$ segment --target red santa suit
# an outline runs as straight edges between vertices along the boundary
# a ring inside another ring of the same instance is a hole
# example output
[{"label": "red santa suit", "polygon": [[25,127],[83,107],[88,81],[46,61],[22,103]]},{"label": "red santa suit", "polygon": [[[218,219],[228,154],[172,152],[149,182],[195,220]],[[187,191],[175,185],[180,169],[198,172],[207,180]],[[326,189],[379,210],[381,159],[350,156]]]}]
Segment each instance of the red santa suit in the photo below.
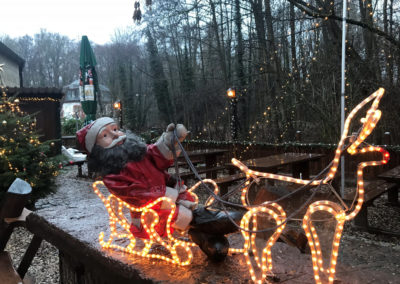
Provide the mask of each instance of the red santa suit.
[{"label": "red santa suit", "polygon": [[[192,214],[191,210],[182,205],[179,205],[180,201],[185,200],[193,202],[193,197],[186,191],[179,193],[177,189],[166,186],[171,177],[166,170],[173,164],[172,157],[165,154],[166,150],[163,145],[156,143],[147,146],[147,152],[142,160],[137,162],[128,162],[119,174],[111,174],[104,176],[103,181],[111,193],[126,202],[136,207],[142,207],[154,201],[160,197],[167,196],[177,203],[177,207],[172,220],[173,226],[178,229],[186,229],[192,219]],[[170,213],[167,202],[158,202],[153,208],[158,214],[160,218],[159,222],[155,228],[160,236],[166,236],[166,225],[167,219]],[[132,222],[130,230],[136,237],[145,238],[149,238],[140,221],[140,213],[132,212]]]}]

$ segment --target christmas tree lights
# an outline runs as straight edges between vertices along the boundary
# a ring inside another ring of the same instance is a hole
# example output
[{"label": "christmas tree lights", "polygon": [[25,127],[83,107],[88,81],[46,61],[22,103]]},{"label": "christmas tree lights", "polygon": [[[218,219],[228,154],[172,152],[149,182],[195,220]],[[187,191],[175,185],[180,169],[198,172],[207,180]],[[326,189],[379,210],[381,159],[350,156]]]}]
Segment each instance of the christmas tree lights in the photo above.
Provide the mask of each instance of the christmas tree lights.
[{"label": "christmas tree lights", "polygon": [[[24,101],[31,102],[22,98],[11,97],[7,97],[4,87],[0,86],[1,97],[0,100],[0,128],[1,132],[0,141],[0,187],[6,190],[17,177],[27,181],[33,187],[32,202],[50,192],[54,189],[54,182],[53,178],[58,174],[60,162],[60,157],[49,157],[49,155],[54,149],[55,144],[51,141],[41,142],[39,139],[39,134],[36,128],[36,119],[33,117],[22,112],[20,108],[20,103]],[[4,192],[0,192],[0,200],[3,193]]]}]

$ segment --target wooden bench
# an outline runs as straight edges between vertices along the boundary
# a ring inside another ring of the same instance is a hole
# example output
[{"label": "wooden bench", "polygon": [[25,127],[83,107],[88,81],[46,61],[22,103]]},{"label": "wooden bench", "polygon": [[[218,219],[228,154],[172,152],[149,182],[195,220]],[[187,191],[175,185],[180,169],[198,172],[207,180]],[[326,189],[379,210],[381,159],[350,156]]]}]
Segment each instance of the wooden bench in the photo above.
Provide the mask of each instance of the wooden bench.
[{"label": "wooden bench", "polygon": [[[360,229],[368,231],[374,233],[381,233],[393,235],[393,232],[390,232],[380,229],[369,226],[368,221],[368,207],[373,205],[373,201],[385,193],[392,190],[398,186],[394,183],[387,182],[383,180],[374,180],[369,182],[365,184],[364,189],[364,203],[360,211],[354,219],[354,225]],[[354,188],[353,192],[350,192],[343,197],[343,199],[346,203],[350,205],[353,201],[354,197]]]},{"label": "wooden bench", "polygon": [[82,168],[83,164],[87,161],[85,160],[81,161],[69,161],[68,164],[70,166],[75,166],[75,164],[78,168],[78,172],[77,177],[83,177],[83,173]]},{"label": "wooden bench", "polygon": [[[63,146],[62,149],[62,154],[68,159],[68,163],[64,166],[75,166],[75,164],[78,168],[78,172],[77,176],[79,177],[83,177],[82,166],[87,162],[86,158],[86,154],[84,152],[71,148],[68,149]],[[91,173],[88,173],[88,176],[91,176]]]},{"label": "wooden bench", "polygon": [[36,253],[40,246],[42,239],[34,235],[21,261],[17,270],[15,270],[8,252],[4,250],[15,227],[25,227],[26,218],[32,212],[24,207],[28,196],[32,190],[29,184],[19,179],[16,179],[4,197],[0,212],[0,283],[11,284],[22,283],[26,273]]},{"label": "wooden bench", "polygon": [[[180,167],[188,167],[188,166],[187,162],[182,160],[178,160],[177,164],[179,168]],[[197,165],[201,163],[204,163],[204,161],[200,159],[196,159],[198,160],[191,160],[192,164],[196,166]],[[175,163],[170,167],[173,168],[175,167]]]},{"label": "wooden bench", "polygon": [[[209,168],[205,167],[197,168],[196,169],[199,175],[202,174],[209,174],[211,177],[212,178],[216,177],[217,172],[220,171],[224,170],[226,168],[223,166],[214,166],[216,167]],[[187,171],[185,172],[181,172],[180,174],[181,180],[182,178],[185,182],[189,179],[195,177],[195,174],[191,171]]]},{"label": "wooden bench", "polygon": [[223,195],[227,193],[228,191],[228,187],[234,183],[234,182],[245,179],[246,177],[245,173],[241,172],[240,173],[224,176],[217,178],[214,180],[218,185],[220,189],[220,194]]}]

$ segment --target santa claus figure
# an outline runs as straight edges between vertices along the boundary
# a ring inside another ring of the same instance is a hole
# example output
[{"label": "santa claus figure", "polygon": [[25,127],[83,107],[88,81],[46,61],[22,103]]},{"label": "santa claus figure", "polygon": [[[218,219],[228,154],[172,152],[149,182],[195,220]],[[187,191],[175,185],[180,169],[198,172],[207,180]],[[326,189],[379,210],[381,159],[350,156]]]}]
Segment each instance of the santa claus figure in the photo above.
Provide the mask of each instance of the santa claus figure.
[{"label": "santa claus figure", "polygon": [[[238,212],[226,212],[208,209],[198,206],[188,192],[186,186],[177,183],[176,179],[166,171],[173,163],[173,138],[175,128],[180,141],[184,140],[188,132],[182,124],[175,125],[171,123],[155,144],[146,145],[141,138],[130,132],[123,133],[111,117],[101,117],[77,132],[77,138],[82,147],[87,152],[88,167],[102,177],[104,183],[110,192],[122,200],[136,207],[141,207],[161,197],[166,196],[176,203],[177,209],[172,220],[172,228],[178,230],[187,230],[190,237],[212,261],[221,261],[226,257],[229,247],[229,243],[225,235],[237,231],[237,226],[234,222],[238,223],[243,215]],[[153,208],[159,214],[160,220],[155,229],[160,236],[166,236],[166,224],[170,209],[169,202],[157,203]],[[140,221],[140,213],[132,212],[132,218],[130,230],[135,237],[149,238]],[[180,155],[180,151],[176,148],[176,154]]]}]

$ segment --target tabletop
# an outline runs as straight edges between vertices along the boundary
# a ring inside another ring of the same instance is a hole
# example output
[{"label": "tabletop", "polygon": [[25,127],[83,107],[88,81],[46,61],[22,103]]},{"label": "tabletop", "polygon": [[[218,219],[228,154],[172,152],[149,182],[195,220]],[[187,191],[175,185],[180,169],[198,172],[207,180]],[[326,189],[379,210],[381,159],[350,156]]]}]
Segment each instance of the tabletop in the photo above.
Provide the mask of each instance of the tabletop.
[{"label": "tabletop", "polygon": [[[206,177],[209,178],[216,178],[217,176],[217,172],[223,169],[223,167],[218,165],[219,156],[221,156],[229,150],[225,149],[214,149],[210,148],[210,149],[205,148],[207,149],[202,149],[190,151],[186,152],[189,158],[192,162],[196,161],[197,164],[200,161],[205,163],[205,168],[203,169],[208,169],[206,172]],[[186,162],[185,157],[182,153],[177,161]]]},{"label": "tabletop", "polygon": [[378,174],[378,178],[382,179],[388,182],[397,184],[397,186],[395,187],[390,188],[387,193],[388,197],[388,203],[393,206],[400,206],[399,199],[398,200],[399,195],[400,179],[400,165],[397,166],[379,175]]},{"label": "tabletop", "polygon": [[[241,162],[251,169],[257,171],[276,173],[279,167],[289,165],[291,166],[292,176],[298,178],[309,179],[310,173],[309,162],[312,161],[317,160],[326,155],[323,154],[313,153],[293,153],[290,152],[286,153],[280,154],[257,158],[245,160]],[[238,169],[231,163],[226,165],[230,170],[230,174],[232,174],[233,169],[236,170]]]},{"label": "tabletop", "polygon": [[199,149],[197,150],[189,151],[185,152],[187,153],[189,157],[201,156],[220,155],[225,153],[229,151],[226,149]]},{"label": "tabletop", "polygon": [[400,182],[400,165],[399,165],[385,172],[378,175],[379,178],[384,179],[388,181],[395,182]]},{"label": "tabletop", "polygon": [[318,159],[324,156],[324,154],[310,153],[285,153],[269,156],[251,159],[243,161],[242,162],[250,168],[253,169],[259,169],[261,170],[281,166],[299,163],[307,162]]},{"label": "tabletop", "polygon": [[285,153],[281,154],[275,155],[270,156],[252,159],[247,160],[242,162],[251,168],[254,167],[273,167],[286,165],[308,161],[316,160],[324,156],[323,154],[307,153]]}]

